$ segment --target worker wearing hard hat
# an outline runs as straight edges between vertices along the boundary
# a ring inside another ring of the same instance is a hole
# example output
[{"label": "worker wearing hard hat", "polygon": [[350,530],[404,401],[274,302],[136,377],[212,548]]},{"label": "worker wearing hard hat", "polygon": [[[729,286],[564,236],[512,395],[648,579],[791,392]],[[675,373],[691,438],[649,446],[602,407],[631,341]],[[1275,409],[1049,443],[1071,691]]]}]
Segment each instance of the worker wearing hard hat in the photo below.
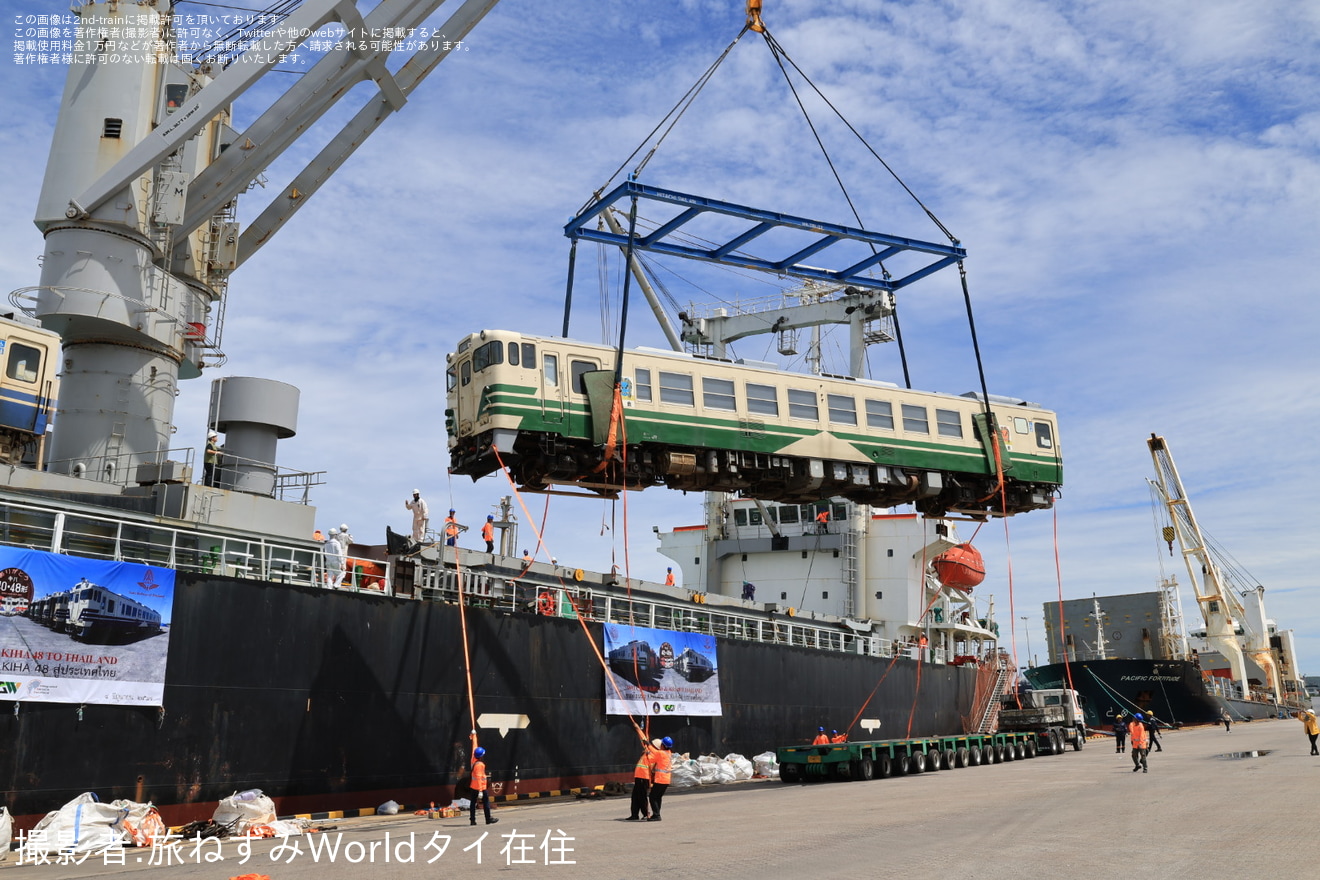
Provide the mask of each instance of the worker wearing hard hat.
[{"label": "worker wearing hard hat", "polygon": [[668,567],[666,577],[664,583],[665,586],[675,586],[675,578],[672,567]]},{"label": "worker wearing hard hat", "polygon": [[1310,755],[1320,755],[1320,751],[1317,750],[1317,738],[1320,737],[1320,722],[1313,710],[1305,710],[1307,711],[1298,713],[1297,717],[1304,724],[1305,730],[1310,742]]},{"label": "worker wearing hard hat", "polygon": [[496,818],[492,818],[490,805],[489,782],[484,757],[487,751],[482,747],[477,747],[473,753],[473,758],[471,780],[472,798],[470,804],[470,824],[475,826],[477,805],[479,801],[483,804],[485,824],[493,824],[500,821]]},{"label": "worker wearing hard hat", "polygon": [[1149,733],[1145,723],[1145,718],[1142,713],[1138,712],[1133,715],[1128,725],[1128,731],[1131,753],[1134,766],[1133,771],[1148,772],[1147,758],[1149,750]]},{"label": "worker wearing hard hat", "polygon": [[494,520],[493,515],[488,515],[486,522],[482,525],[481,536],[486,545],[486,553],[494,554]]},{"label": "worker wearing hard hat", "polygon": [[326,585],[332,588],[338,588],[343,580],[346,557],[343,546],[340,541],[340,534],[338,529],[330,528],[328,537],[323,544],[326,579]]},{"label": "worker wearing hard hat", "polygon": [[217,431],[208,431],[204,454],[203,473],[203,486],[216,486],[216,472],[220,451]]},{"label": "worker wearing hard hat", "polygon": [[656,748],[646,741],[639,728],[638,733],[642,737],[643,751],[635,766],[629,816],[626,821],[637,821],[649,819],[648,796],[653,775]]},{"label": "worker wearing hard hat", "polygon": [[661,820],[661,803],[671,780],[673,739],[666,737],[652,741],[653,751],[653,773],[649,794],[650,814],[649,821],[657,822]]},{"label": "worker wearing hard hat", "polygon": [[829,736],[823,727],[818,727],[818,733],[813,740],[812,744],[815,745],[829,744],[830,740]]},{"label": "worker wearing hard hat", "polygon": [[426,501],[422,498],[418,489],[413,489],[412,498],[405,501],[405,508],[412,511],[413,516],[412,533],[413,543],[420,544],[424,542],[429,522],[429,509]]},{"label": "worker wearing hard hat", "polygon": [[457,537],[461,530],[456,518],[456,510],[450,509],[445,520],[444,535],[445,533],[445,544],[452,547],[456,546]]}]

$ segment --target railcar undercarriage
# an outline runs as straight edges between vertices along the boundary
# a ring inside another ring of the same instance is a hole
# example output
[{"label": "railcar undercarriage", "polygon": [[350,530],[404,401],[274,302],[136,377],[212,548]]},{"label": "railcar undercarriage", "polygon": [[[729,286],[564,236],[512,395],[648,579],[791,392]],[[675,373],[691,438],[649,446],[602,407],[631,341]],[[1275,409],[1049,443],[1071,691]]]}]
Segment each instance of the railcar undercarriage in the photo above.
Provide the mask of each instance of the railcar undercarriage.
[{"label": "railcar undercarriage", "polygon": [[923,514],[935,516],[957,513],[980,518],[1051,508],[1056,485],[1006,480],[1002,491],[994,475],[928,470],[732,450],[680,448],[658,444],[632,444],[617,451],[611,460],[601,461],[602,449],[585,441],[566,440],[558,435],[534,435],[520,432],[509,450],[501,448],[499,459],[492,450],[490,433],[464,439],[451,452],[451,473],[471,476],[474,480],[498,471],[501,458],[519,487],[527,491],[552,491],[553,486],[587,490],[610,498],[622,491],[661,486],[686,492],[720,491],[777,503],[809,503],[834,496],[880,508],[912,504]]}]

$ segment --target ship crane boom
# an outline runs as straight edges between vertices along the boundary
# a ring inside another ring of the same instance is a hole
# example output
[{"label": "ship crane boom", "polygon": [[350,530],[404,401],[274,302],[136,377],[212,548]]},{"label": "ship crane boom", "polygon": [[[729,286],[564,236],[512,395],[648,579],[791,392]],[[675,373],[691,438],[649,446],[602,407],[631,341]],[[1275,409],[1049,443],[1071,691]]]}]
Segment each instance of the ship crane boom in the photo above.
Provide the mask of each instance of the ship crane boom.
[{"label": "ship crane boom", "polygon": [[[1267,674],[1274,699],[1281,699],[1282,691],[1277,666],[1270,652],[1267,635],[1254,631],[1246,611],[1234,590],[1226,588],[1223,574],[1211,555],[1183,485],[1171,453],[1164,438],[1153,434],[1147,442],[1154,462],[1157,481],[1156,486],[1168,511],[1206,627],[1206,639],[1211,648],[1220,652],[1228,661],[1233,678],[1246,698],[1249,694],[1249,683],[1244,656],[1249,654]],[[1243,628],[1244,640],[1237,635],[1239,625]]]}]

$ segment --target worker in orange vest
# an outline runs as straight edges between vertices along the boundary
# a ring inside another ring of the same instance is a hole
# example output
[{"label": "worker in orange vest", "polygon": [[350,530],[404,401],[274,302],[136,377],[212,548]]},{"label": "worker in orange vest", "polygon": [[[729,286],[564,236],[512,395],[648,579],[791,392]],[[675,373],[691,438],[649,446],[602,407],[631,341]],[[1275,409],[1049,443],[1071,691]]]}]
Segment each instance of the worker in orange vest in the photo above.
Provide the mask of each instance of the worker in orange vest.
[{"label": "worker in orange vest", "polygon": [[843,743],[847,742],[847,737],[846,733],[842,734],[835,730],[834,729],[830,742],[833,743]]},{"label": "worker in orange vest", "polygon": [[450,509],[445,521],[445,525],[444,529],[446,546],[456,546],[456,539],[461,530],[456,518],[456,510]]},{"label": "worker in orange vest", "polygon": [[642,738],[643,751],[635,766],[630,815],[626,821],[649,820],[648,797],[655,764],[655,748],[647,742],[639,729],[639,734]]},{"label": "worker in orange vest", "polygon": [[649,821],[661,821],[661,804],[664,794],[668,787],[671,779],[672,756],[673,740],[667,736],[658,740],[653,740],[652,744],[655,749],[653,753],[653,777],[650,788],[649,799],[651,813]]},{"label": "worker in orange vest", "polygon": [[470,824],[476,826],[476,812],[478,800],[482,802],[486,824],[493,824],[499,821],[491,815],[488,777],[484,757],[487,751],[482,747],[477,747],[473,753],[473,759],[471,779],[472,798],[470,804]]},{"label": "worker in orange vest", "polygon": [[666,577],[664,583],[665,586],[675,586],[675,578],[673,572],[672,567],[668,567]]},{"label": "worker in orange vest", "polygon": [[486,552],[494,554],[494,543],[493,539],[494,535],[493,515],[488,515],[487,520],[482,526],[481,535],[486,544]]},{"label": "worker in orange vest", "polygon": [[830,512],[828,508],[820,510],[815,519],[817,524],[817,534],[828,534],[828,525],[830,521]]},{"label": "worker in orange vest", "polygon": [[1145,719],[1142,713],[1138,712],[1133,715],[1128,725],[1128,732],[1130,748],[1134,765],[1133,772],[1141,771],[1148,772],[1147,757],[1149,750],[1149,733],[1145,725]]},{"label": "worker in orange vest", "polygon": [[818,727],[818,733],[811,743],[814,745],[829,744],[830,740],[823,727]]}]

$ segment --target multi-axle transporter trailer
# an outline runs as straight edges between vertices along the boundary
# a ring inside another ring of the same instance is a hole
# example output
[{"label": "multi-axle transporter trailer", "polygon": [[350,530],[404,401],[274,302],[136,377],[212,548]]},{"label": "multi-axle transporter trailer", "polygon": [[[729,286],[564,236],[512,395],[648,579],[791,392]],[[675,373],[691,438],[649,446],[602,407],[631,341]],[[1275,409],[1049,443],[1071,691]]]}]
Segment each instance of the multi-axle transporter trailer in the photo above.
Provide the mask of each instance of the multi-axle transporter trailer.
[{"label": "multi-axle transporter trailer", "polygon": [[1064,746],[1063,741],[1052,736],[1023,731],[872,741],[865,741],[779,747],[777,753],[781,781],[788,783],[815,780],[864,780],[1009,761],[1034,757],[1038,754],[1061,754]]}]

